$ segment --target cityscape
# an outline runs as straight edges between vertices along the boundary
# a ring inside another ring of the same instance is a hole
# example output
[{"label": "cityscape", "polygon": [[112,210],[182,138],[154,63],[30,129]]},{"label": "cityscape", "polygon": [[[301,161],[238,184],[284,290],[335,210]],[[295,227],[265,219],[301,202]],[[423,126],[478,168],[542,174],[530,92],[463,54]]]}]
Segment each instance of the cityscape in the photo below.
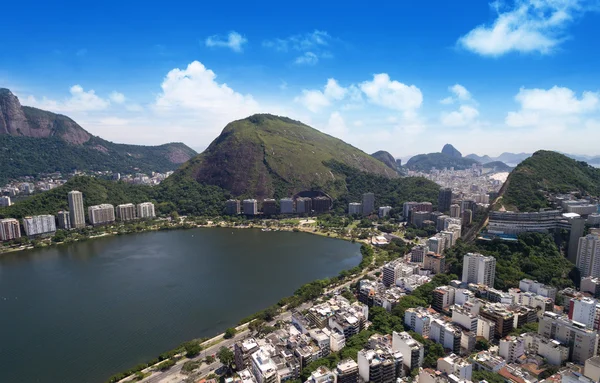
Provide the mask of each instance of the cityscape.
[{"label": "cityscape", "polygon": [[600,0],[389,1],[217,2],[32,2],[3,2],[0,59],[0,383],[600,383],[600,43]]}]

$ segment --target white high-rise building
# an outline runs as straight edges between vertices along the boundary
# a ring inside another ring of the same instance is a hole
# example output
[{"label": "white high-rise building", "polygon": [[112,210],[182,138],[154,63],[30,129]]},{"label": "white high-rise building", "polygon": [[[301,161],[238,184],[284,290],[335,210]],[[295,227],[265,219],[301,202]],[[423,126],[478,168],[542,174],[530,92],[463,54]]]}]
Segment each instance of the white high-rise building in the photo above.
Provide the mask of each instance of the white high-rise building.
[{"label": "white high-rise building", "polygon": [[597,329],[597,326],[595,326],[595,322],[597,315],[600,315],[600,304],[594,299],[586,297],[580,298],[571,298],[569,306],[569,313],[568,317],[572,320],[579,323],[584,324],[587,328],[592,329]]},{"label": "white high-rise building", "polygon": [[18,220],[11,218],[6,219],[0,219],[0,241],[8,241],[19,238],[21,237],[20,226]]},{"label": "white high-rise building", "polygon": [[389,214],[392,209],[392,207],[390,206],[383,206],[378,208],[378,216],[381,218],[383,218],[389,215]]},{"label": "white high-rise building", "polygon": [[115,213],[114,206],[110,204],[102,204],[88,207],[88,216],[89,220],[92,225],[98,225],[111,223],[115,221]]},{"label": "white high-rise building", "polygon": [[255,199],[246,199],[244,200],[243,201],[243,211],[244,215],[257,215],[258,211],[257,204],[257,200]]},{"label": "white high-rise building", "polygon": [[505,359],[509,363],[514,363],[518,358],[524,354],[525,348],[525,342],[523,337],[507,336],[509,337],[504,338],[499,341],[499,355]]},{"label": "white high-rise building", "polygon": [[464,256],[463,267],[462,282],[469,283],[482,284],[490,287],[494,286],[496,263],[496,259],[491,256],[486,256],[476,253],[469,253]]},{"label": "white high-rise building", "polygon": [[0,196],[0,207],[4,207],[11,206],[11,198],[8,196]]},{"label": "white high-rise building", "polygon": [[130,203],[126,204],[122,204],[117,206],[116,209],[116,217],[121,221],[126,221],[135,220],[136,218],[136,209],[134,204],[133,203]]},{"label": "white high-rise building", "polygon": [[600,277],[600,238],[598,235],[590,234],[586,236],[579,238],[579,243],[578,247],[576,265],[580,272],[582,277],[586,277],[590,276],[595,277]]},{"label": "white high-rise building", "polygon": [[28,237],[49,236],[54,234],[56,232],[56,228],[55,217],[52,215],[40,215],[36,216],[28,217],[23,218],[23,226],[25,233]]},{"label": "white high-rise building", "polygon": [[65,230],[70,230],[71,226],[70,215],[68,211],[58,211],[57,216],[58,228]]},{"label": "white high-rise building", "polygon": [[348,214],[351,215],[358,215],[362,213],[362,205],[361,203],[353,202],[351,203],[349,203]]},{"label": "white high-rise building", "polygon": [[68,193],[68,199],[71,227],[77,229],[85,227],[85,217],[82,192],[77,191],[72,191]]},{"label": "white high-rise building", "polygon": [[137,205],[137,215],[138,219],[143,219],[154,218],[156,217],[155,212],[155,207],[153,203],[149,202],[145,202]]},{"label": "white high-rise building", "polygon": [[394,331],[392,337],[392,351],[402,353],[404,366],[409,370],[422,366],[424,359],[424,346],[413,338],[406,332],[401,332],[399,333]]}]

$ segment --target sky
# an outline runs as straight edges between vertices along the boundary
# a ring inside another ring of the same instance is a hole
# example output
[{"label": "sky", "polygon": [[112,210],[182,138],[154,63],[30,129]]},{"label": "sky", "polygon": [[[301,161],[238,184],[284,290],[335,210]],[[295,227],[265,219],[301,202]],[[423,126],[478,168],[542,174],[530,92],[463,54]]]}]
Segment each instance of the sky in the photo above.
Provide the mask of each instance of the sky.
[{"label": "sky", "polygon": [[511,0],[490,2],[478,0],[444,1],[405,1],[199,2],[160,3],[110,0],[101,2],[10,2],[2,5],[3,32],[0,36],[0,87],[10,88],[23,104],[67,115],[93,134],[114,142],[150,145],[180,141],[201,152],[229,122],[257,113],[270,113],[294,118],[370,153],[384,149],[399,158],[439,150],[448,142],[464,153],[496,156],[503,152],[530,152],[547,149],[586,155],[600,155],[600,0]]}]

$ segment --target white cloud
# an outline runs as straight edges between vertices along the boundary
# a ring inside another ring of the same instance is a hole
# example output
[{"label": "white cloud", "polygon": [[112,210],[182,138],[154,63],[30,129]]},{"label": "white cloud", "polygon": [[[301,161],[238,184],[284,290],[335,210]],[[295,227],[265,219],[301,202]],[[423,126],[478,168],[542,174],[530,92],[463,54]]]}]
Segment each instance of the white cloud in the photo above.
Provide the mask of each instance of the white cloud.
[{"label": "white cloud", "polygon": [[321,91],[317,90],[302,90],[301,96],[296,97],[295,101],[300,103],[303,105],[309,110],[314,113],[318,112],[331,104],[330,100]]},{"label": "white cloud", "polygon": [[450,105],[454,103],[455,101],[453,97],[450,96],[445,98],[441,100],[440,99],[440,103],[446,105]]},{"label": "white cloud", "polygon": [[481,25],[472,30],[458,40],[458,44],[468,50],[484,56],[498,56],[512,52],[550,54],[564,41],[568,38],[565,28],[585,12],[599,9],[597,0],[514,0],[512,7],[501,9],[500,3],[496,2],[492,4],[498,14],[492,25]]},{"label": "white cloud", "polygon": [[349,132],[344,119],[340,113],[336,111],[331,114],[328,121],[326,128],[324,129],[326,133],[338,138],[343,137]]},{"label": "white cloud", "polygon": [[471,95],[469,91],[463,86],[459,84],[456,84],[448,88],[450,91],[455,94],[456,97],[461,101],[467,101],[471,99]]},{"label": "white cloud", "polygon": [[423,96],[419,88],[414,85],[407,85],[394,80],[390,80],[389,74],[384,73],[374,75],[373,81],[367,81],[360,84],[360,88],[362,91],[372,103],[388,108],[401,111],[408,111],[420,108],[423,101]]},{"label": "white cloud", "polygon": [[124,103],[126,99],[124,95],[124,94],[114,91],[110,94],[110,96],[109,97],[111,101],[118,104],[122,104]]},{"label": "white cloud", "polygon": [[543,89],[529,89],[521,88],[515,99],[520,104],[521,110],[514,112],[509,112],[506,117],[505,121],[507,125],[515,127],[532,126],[543,124],[556,124],[565,123],[568,121],[577,123],[579,117],[600,110],[600,93],[585,91],[579,99],[573,90],[568,88],[555,86],[547,90]]},{"label": "white cloud", "polygon": [[229,48],[235,52],[241,53],[243,49],[243,45],[247,43],[248,40],[240,34],[232,30],[226,37],[217,35],[209,36],[205,41],[205,45],[209,47],[224,47]]},{"label": "white cloud", "polygon": [[308,33],[293,35],[286,38],[279,38],[263,41],[263,46],[265,47],[274,49],[278,51],[285,52],[292,50],[297,51],[302,51],[302,52],[314,50],[316,48],[320,48],[328,46],[332,42],[332,37],[325,31],[314,30],[316,31]]},{"label": "white cloud", "polygon": [[330,99],[336,100],[340,100],[344,98],[348,90],[340,86],[336,80],[332,78],[330,78],[327,82],[324,93],[327,98]]},{"label": "white cloud", "polygon": [[472,106],[466,105],[461,105],[457,111],[453,111],[449,113],[442,114],[441,122],[446,126],[455,127],[467,126],[475,121],[479,114],[478,110]]},{"label": "white cloud", "polygon": [[26,97],[24,103],[28,105],[42,109],[60,113],[73,112],[83,112],[104,110],[109,107],[110,103],[111,102],[96,95],[94,90],[85,91],[80,85],[75,85],[70,88],[71,97],[61,101],[49,99],[44,97],[40,100],[38,100],[33,96]]},{"label": "white cloud", "polygon": [[319,59],[317,55],[312,52],[305,52],[304,54],[300,56],[295,59],[294,63],[300,65],[315,65],[318,63]]}]

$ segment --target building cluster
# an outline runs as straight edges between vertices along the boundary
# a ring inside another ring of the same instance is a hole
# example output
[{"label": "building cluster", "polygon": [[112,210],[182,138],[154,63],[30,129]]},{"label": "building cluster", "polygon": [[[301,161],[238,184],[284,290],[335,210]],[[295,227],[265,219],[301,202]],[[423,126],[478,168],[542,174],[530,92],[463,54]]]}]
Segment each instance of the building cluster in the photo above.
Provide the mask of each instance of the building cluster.
[{"label": "building cluster", "polygon": [[231,199],[226,201],[225,212],[228,215],[238,215],[242,214],[248,216],[255,216],[261,214],[265,216],[298,214],[301,215],[316,213],[317,214],[329,212],[333,201],[328,196],[320,195],[319,196],[309,197],[283,198],[278,201],[274,199],[265,199],[261,202],[255,199],[246,199],[241,201],[236,199]]},{"label": "building cluster", "polygon": [[140,185],[149,185],[151,186],[159,184],[171,175],[174,171],[169,171],[165,173],[151,172],[149,175],[144,173],[127,174],[123,175],[119,173],[112,173],[112,179],[117,181],[119,180],[128,183]]},{"label": "building cluster", "polygon": [[365,216],[369,216],[373,214],[377,214],[381,219],[389,215],[392,208],[391,206],[381,206],[376,211],[375,204],[375,197],[374,193],[369,192],[362,195],[362,202],[353,202],[349,203],[348,208],[348,214],[352,216],[360,215]]},{"label": "building cluster", "polygon": [[[69,211],[59,211],[56,216],[52,215],[39,215],[22,218],[23,231],[28,238],[41,238],[53,236],[57,229],[67,230],[84,228],[86,224],[83,195],[80,191],[70,191],[67,196]],[[119,205],[115,208],[112,204],[104,204],[88,206],[87,215],[89,224],[96,226],[112,223],[116,220],[123,221],[130,221],[138,219],[150,219],[156,217],[154,204],[149,201],[135,205],[131,203]],[[0,219],[0,241],[8,241],[20,238],[22,234],[19,221],[13,218]]]},{"label": "building cluster", "polygon": [[[66,181],[60,178],[60,175],[50,175],[52,176],[43,177],[39,180],[35,180],[31,177],[24,177],[24,181],[13,181],[0,188],[0,207],[5,206],[10,206],[10,197],[15,197],[21,195],[28,195],[33,193],[36,191],[47,191],[63,185]],[[7,197],[8,199],[2,199],[2,197]]]}]

